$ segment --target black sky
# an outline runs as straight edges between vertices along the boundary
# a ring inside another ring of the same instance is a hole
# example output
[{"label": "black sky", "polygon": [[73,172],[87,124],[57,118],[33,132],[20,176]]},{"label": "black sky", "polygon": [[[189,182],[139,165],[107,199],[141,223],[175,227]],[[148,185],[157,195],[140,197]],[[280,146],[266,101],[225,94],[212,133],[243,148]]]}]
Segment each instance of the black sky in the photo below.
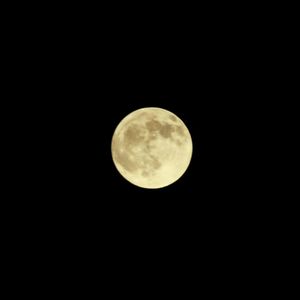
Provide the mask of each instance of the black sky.
[{"label": "black sky", "polygon": [[[17,87],[29,99],[18,106],[21,114],[25,108],[31,112],[25,116],[31,130],[24,129],[26,138],[22,146],[33,158],[24,160],[30,166],[24,169],[24,186],[21,191],[30,199],[19,206],[29,212],[35,229],[40,228],[41,236],[53,236],[54,244],[61,244],[71,248],[78,242],[77,247],[91,256],[90,263],[97,262],[98,253],[103,252],[102,258],[113,257],[114,262],[126,265],[129,256],[135,261],[144,254],[149,265],[156,259],[147,256],[148,250],[174,266],[173,260],[179,251],[189,264],[193,264],[201,256],[209,271],[211,261],[227,264],[228,259],[221,256],[239,255],[231,250],[247,244],[247,240],[261,220],[264,207],[254,186],[260,183],[255,158],[260,146],[253,135],[262,107],[260,88],[263,83],[264,70],[259,64],[260,53],[252,42],[253,36],[247,22],[242,25],[242,14],[234,20],[213,7],[208,14],[204,10],[195,12],[191,17],[169,12],[161,13],[159,25],[155,27],[156,19],[139,16],[139,21],[134,22],[129,15],[123,14],[123,22],[116,22],[109,18],[100,18],[98,13],[83,15],[62,14],[62,20],[48,23],[44,26],[33,26],[37,32],[31,36],[27,31],[22,46],[24,50],[21,71],[18,76],[23,78],[24,86]],[[113,133],[120,120],[134,110],[150,106],[159,107],[172,111],[182,119],[189,129],[193,140],[193,154],[190,166],[184,175],[175,183],[162,189],[143,189],[130,184],[117,172],[111,157],[111,141]]]},{"label": "black sky", "polygon": [[[137,217],[148,218],[159,212],[168,217],[172,210],[183,218],[197,220],[197,215],[205,211],[219,220],[224,218],[224,213],[231,215],[233,207],[238,203],[246,180],[241,174],[248,158],[243,155],[244,118],[248,118],[248,112],[244,109],[247,104],[247,92],[243,91],[245,97],[242,104],[240,99],[241,81],[238,74],[233,74],[232,65],[226,67],[212,54],[202,52],[198,62],[195,57],[188,59],[188,53],[184,53],[180,59],[172,56],[172,47],[169,47],[169,56],[159,54],[151,58],[151,51],[144,52],[140,56],[127,54],[125,61],[110,56],[109,63],[103,57],[103,64],[84,69],[80,69],[66,81],[68,89],[53,105],[54,118],[52,124],[56,134],[55,139],[55,167],[52,171],[55,189],[62,190],[66,198],[66,207],[75,202],[79,207],[94,214],[103,209],[114,215],[117,210],[123,219],[124,215]],[[171,111],[184,120],[191,133],[193,141],[193,154],[190,166],[182,178],[174,184],[163,189],[153,190],[142,189],[129,183],[118,173],[113,164],[111,156],[111,139],[115,128],[121,119],[134,110],[150,106],[160,107]]]},{"label": "black sky", "polygon": [[[197,214],[204,214],[216,220],[224,220],[224,215],[233,216],[235,207],[241,205],[240,198],[248,198],[247,186],[250,172],[246,171],[252,161],[248,151],[254,146],[244,140],[249,136],[251,112],[257,104],[253,97],[256,87],[255,59],[246,43],[247,27],[239,28],[229,22],[223,27],[221,18],[218,24],[207,17],[200,20],[192,17],[188,26],[182,27],[167,23],[157,30],[145,25],[140,31],[130,23],[123,27],[104,23],[96,18],[86,19],[85,25],[80,27],[78,21],[72,28],[65,26],[43,30],[39,44],[41,50],[35,53],[37,61],[35,73],[35,98],[43,99],[32,106],[38,110],[37,118],[47,125],[41,129],[40,137],[47,137],[40,146],[47,154],[42,160],[40,169],[50,168],[42,185],[51,196],[60,199],[57,203],[66,211],[72,207],[78,212],[90,212],[95,218],[98,211],[107,211],[103,214],[113,215],[117,210],[120,215],[142,216],[146,219],[159,212],[169,217],[169,211],[174,209],[174,214],[188,220],[197,219]],[[156,106],[172,111],[185,122],[191,133],[193,141],[193,157],[189,168],[182,178],[171,186],[157,190],[146,190],[131,185],[120,176],[113,165],[110,148],[112,135],[116,126],[123,117],[134,110],[148,106]]]}]

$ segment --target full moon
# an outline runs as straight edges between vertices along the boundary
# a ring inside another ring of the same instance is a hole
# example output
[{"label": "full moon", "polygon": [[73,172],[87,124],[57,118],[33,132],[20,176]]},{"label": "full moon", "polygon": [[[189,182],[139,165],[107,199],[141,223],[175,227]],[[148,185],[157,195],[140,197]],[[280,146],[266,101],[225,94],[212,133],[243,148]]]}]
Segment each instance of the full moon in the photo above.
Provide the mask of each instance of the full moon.
[{"label": "full moon", "polygon": [[115,130],[112,138],[111,149],[113,161],[117,169],[122,176],[131,183],[139,187],[153,189],[165,187],[177,181],[186,171],[190,163],[192,155],[192,139],[188,129],[180,118],[170,111],[161,108],[153,107],[146,107],[134,111],[127,115],[118,125]]}]

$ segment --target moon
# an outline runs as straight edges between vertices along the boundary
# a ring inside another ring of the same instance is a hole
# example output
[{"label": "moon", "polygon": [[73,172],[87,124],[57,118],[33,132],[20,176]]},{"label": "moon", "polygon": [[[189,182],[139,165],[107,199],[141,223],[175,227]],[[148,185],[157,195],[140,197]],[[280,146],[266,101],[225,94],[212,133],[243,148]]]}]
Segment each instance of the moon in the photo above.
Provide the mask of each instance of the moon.
[{"label": "moon", "polygon": [[127,115],[118,125],[115,130],[112,138],[111,149],[112,157],[115,167],[126,180],[135,185],[142,188],[155,189],[165,187],[177,181],[186,171],[191,161],[193,146],[191,136],[188,129],[181,119],[173,113],[165,109],[154,107],[146,107],[134,111]]}]

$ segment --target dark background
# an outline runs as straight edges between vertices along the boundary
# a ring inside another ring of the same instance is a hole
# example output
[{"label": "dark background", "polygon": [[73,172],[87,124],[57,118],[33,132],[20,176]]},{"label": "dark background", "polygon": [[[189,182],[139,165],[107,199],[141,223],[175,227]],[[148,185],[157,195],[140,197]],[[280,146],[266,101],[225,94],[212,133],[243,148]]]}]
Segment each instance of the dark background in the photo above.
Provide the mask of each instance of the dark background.
[{"label": "dark background", "polygon": [[[238,14],[224,12],[223,7],[184,11],[156,10],[155,16],[150,12],[130,15],[113,9],[108,15],[101,10],[86,9],[80,12],[62,8],[49,15],[46,11],[26,20],[26,26],[17,27],[18,47],[14,47],[17,75],[22,83],[15,88],[26,100],[13,103],[27,126],[18,129],[22,138],[22,172],[17,174],[24,182],[18,189],[27,201],[16,201],[16,206],[23,216],[25,236],[40,245],[36,253],[51,253],[49,260],[54,264],[62,261],[66,268],[74,270],[89,265],[106,268],[108,279],[116,269],[125,276],[132,268],[138,273],[145,269],[174,271],[195,266],[196,271],[201,267],[208,281],[217,269],[222,276],[235,265],[236,273],[247,264],[255,263],[257,241],[266,239],[262,225],[268,203],[261,201],[264,196],[257,189],[263,182],[264,168],[256,169],[261,144],[256,132],[265,108],[262,100],[267,92],[261,88],[267,84],[265,73],[268,66],[268,50],[263,46],[270,34],[261,27],[257,30],[258,14],[255,21],[243,10]],[[193,157],[187,172],[175,183],[165,188],[152,190],[139,188],[126,181],[117,171],[113,164],[110,147],[113,133],[120,120],[134,110],[149,106],[155,106],[170,110],[181,118],[189,128],[193,141]]]},{"label": "dark background", "polygon": [[[144,29],[133,34],[129,25],[125,30],[120,26],[114,31],[104,31],[105,37],[96,30],[86,30],[81,34],[76,31],[74,37],[60,29],[58,34],[59,42],[50,43],[41,57],[40,69],[47,69],[46,76],[38,81],[41,100],[41,120],[45,116],[49,126],[47,132],[50,136],[50,175],[53,181],[53,191],[64,193],[67,208],[73,201],[88,214],[103,211],[113,215],[120,209],[117,219],[130,218],[140,218],[146,222],[154,214],[161,214],[161,223],[168,218],[170,209],[174,211],[170,218],[178,214],[187,220],[197,220],[197,213],[207,212],[206,217],[210,214],[214,215],[215,220],[224,221],[224,211],[235,217],[240,217],[232,211],[242,203],[236,199],[241,192],[243,198],[247,197],[247,191],[242,189],[250,174],[247,170],[251,156],[249,150],[252,146],[250,140],[245,144],[250,127],[254,125],[255,120],[247,123],[256,104],[253,95],[257,87],[253,88],[258,77],[253,64],[253,54],[247,49],[243,50],[241,35],[246,33],[237,31],[234,35],[230,29],[212,24],[207,30],[181,30],[176,27],[163,33],[158,28],[156,34],[150,35],[151,30]],[[172,111],[184,120],[192,134],[194,146],[193,158],[187,173],[176,184],[160,190],[144,190],[131,185],[120,176],[112,163],[110,145],[113,132],[116,126],[122,118],[132,111],[145,106],[158,106]]]}]

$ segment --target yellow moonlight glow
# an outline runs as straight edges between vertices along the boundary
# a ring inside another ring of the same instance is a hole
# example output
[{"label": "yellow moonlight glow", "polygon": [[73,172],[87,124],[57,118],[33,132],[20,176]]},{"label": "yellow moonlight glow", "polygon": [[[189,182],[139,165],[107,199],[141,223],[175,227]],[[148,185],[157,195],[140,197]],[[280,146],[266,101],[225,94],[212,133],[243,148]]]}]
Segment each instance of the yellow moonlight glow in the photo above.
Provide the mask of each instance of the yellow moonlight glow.
[{"label": "yellow moonlight glow", "polygon": [[191,136],[187,128],[181,119],[171,112],[164,109],[153,107],[148,107],[134,111],[125,117],[118,125],[113,135],[111,148],[113,161],[120,174],[126,179],[133,184],[143,188],[161,188],[170,185],[179,179],[185,172],[189,165],[192,155],[192,141]]}]

